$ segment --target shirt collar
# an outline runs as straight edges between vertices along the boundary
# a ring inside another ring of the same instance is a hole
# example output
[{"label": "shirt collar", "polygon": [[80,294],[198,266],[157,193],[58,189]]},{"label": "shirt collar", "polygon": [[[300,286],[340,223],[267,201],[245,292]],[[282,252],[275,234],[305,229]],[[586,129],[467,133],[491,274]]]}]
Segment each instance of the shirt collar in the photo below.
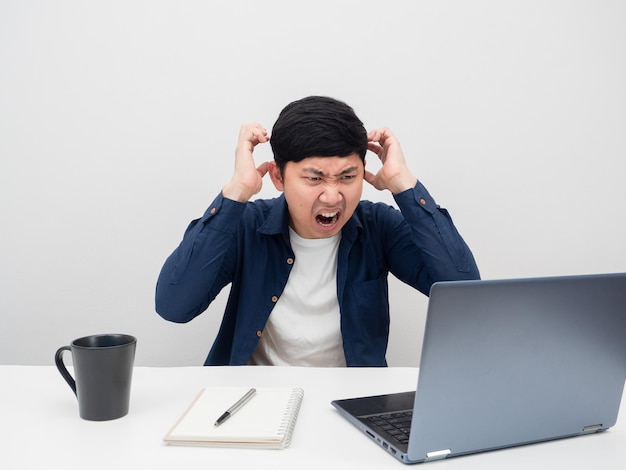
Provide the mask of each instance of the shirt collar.
[{"label": "shirt collar", "polygon": [[282,234],[288,238],[289,216],[288,209],[284,194],[282,194],[276,198],[269,212],[268,216],[262,225],[258,228],[258,232],[263,234],[270,235]]}]

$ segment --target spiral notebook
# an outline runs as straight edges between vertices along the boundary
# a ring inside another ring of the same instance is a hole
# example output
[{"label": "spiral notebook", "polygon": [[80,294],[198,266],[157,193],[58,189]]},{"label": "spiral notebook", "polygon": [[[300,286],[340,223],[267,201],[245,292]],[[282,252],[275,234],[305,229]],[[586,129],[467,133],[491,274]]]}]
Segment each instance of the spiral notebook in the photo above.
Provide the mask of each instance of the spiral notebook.
[{"label": "spiral notebook", "polygon": [[213,425],[217,418],[247,392],[249,388],[237,387],[209,387],[201,390],[194,400],[164,438],[164,442],[171,445],[209,446],[220,447],[241,447],[279,449],[289,446],[297,419],[304,393],[301,388],[257,388],[255,396],[227,420],[218,426]]}]

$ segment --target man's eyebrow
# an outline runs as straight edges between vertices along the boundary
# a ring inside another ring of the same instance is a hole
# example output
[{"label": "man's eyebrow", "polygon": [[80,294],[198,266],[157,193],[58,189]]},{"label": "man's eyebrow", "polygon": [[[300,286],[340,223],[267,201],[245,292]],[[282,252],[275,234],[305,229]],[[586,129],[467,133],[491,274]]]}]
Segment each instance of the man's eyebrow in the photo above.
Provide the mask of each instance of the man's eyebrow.
[{"label": "man's eyebrow", "polygon": [[324,176],[324,172],[316,168],[310,167],[306,167],[302,169],[303,172],[310,173],[314,174],[318,176]]},{"label": "man's eyebrow", "polygon": [[343,175],[352,173],[358,171],[358,167],[356,166],[352,166],[346,168],[338,174],[341,175]]},{"label": "man's eyebrow", "polygon": [[[326,176],[324,172],[321,170],[317,168],[311,167],[305,167],[304,169],[303,167],[303,172],[310,173],[314,174],[318,176]],[[358,170],[358,166],[351,166],[342,170],[337,176],[339,176],[352,173]]]}]

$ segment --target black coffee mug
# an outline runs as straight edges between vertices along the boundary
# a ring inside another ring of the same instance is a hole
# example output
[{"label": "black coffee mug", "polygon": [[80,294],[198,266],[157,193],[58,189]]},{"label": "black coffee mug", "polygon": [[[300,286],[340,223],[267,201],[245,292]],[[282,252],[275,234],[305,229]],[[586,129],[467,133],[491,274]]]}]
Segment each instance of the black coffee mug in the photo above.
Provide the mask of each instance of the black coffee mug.
[{"label": "black coffee mug", "polygon": [[[87,420],[100,421],[116,419],[124,416],[129,412],[130,392],[136,345],[136,338],[132,336],[123,334],[102,334],[83,337],[75,340],[68,346],[64,346],[58,349],[55,355],[55,363],[59,371],[75,394],[78,400],[80,417]],[[63,351],[71,351],[75,378],[69,373],[63,361]]]}]

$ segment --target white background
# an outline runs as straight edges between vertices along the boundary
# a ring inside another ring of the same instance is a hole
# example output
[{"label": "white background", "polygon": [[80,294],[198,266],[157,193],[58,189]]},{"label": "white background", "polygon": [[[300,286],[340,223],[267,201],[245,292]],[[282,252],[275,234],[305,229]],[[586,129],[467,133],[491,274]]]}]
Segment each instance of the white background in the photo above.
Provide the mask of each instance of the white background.
[{"label": "white background", "polygon": [[[441,205],[448,208],[479,263],[483,279],[625,271],[626,267],[625,172],[626,135],[626,3],[620,0],[428,1],[298,1],[67,0],[0,0],[0,364],[52,364],[55,349],[82,335],[107,332],[129,333],[138,336],[137,365],[202,365],[221,319],[227,292],[223,292],[204,314],[185,326],[165,322],[154,311],[154,285],[162,263],[179,242],[188,223],[199,216],[230,177],[239,125],[258,120],[270,130],[280,110],[289,102],[311,94],[331,95],[352,105],[368,129],[388,125],[399,138],[411,167]],[[418,365],[427,298],[391,279],[392,333],[388,357],[390,365]],[[366,187],[364,198],[391,202],[391,197]],[[257,152],[259,162],[272,158],[268,145]],[[260,197],[277,194],[268,179]]]}]

